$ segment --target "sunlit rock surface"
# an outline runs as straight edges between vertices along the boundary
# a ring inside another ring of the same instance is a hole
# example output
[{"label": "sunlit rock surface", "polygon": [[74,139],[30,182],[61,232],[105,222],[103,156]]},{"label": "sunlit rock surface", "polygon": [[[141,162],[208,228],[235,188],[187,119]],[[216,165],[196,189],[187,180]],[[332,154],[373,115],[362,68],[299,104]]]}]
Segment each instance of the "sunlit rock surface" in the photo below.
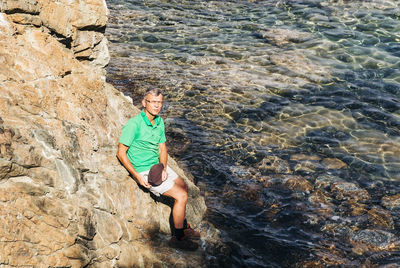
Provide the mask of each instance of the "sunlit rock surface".
[{"label": "sunlit rock surface", "polygon": [[[205,266],[203,248],[191,254],[183,254],[166,246],[170,231],[169,219],[171,202],[163,199],[155,200],[147,191],[140,189],[115,157],[117,143],[123,123],[139,112],[129,100],[105,81],[103,66],[107,64],[109,59],[107,45],[103,33],[107,20],[107,9],[104,1],[62,1],[28,0],[24,1],[2,1],[0,5],[0,227],[0,264],[7,266],[52,267],[140,267],[173,263],[194,267]],[[169,163],[188,183],[190,197],[186,216],[193,225],[198,226],[206,209],[204,200],[200,195],[200,191],[183,173],[171,158]],[[203,229],[203,234],[217,241],[217,234],[206,234],[213,228]]]}]

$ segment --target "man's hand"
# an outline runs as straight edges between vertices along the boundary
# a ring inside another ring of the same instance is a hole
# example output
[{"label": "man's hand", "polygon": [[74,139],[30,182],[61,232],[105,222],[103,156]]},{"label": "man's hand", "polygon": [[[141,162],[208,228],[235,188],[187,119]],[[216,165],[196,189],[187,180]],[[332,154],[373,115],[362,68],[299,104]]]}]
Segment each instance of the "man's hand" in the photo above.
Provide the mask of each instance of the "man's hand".
[{"label": "man's hand", "polygon": [[141,186],[142,186],[148,189],[151,188],[151,185],[145,180],[143,176],[139,174],[140,175],[136,176],[136,178]]},{"label": "man's hand", "polygon": [[165,182],[163,181],[167,180],[168,176],[168,174],[166,170],[163,170],[162,173],[162,181]]}]

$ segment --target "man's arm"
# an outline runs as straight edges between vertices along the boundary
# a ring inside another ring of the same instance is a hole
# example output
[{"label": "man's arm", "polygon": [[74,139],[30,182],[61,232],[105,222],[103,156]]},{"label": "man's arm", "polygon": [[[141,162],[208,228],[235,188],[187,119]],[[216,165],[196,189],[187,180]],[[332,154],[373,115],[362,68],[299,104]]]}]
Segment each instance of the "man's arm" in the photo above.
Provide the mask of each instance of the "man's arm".
[{"label": "man's arm", "polygon": [[146,188],[150,188],[151,187],[144,179],[135,169],[131,163],[126,153],[129,148],[123,144],[119,143],[118,148],[117,154],[117,158],[120,160],[123,165],[134,178],[136,178],[139,184]]},{"label": "man's arm", "polygon": [[165,181],[167,179],[168,175],[167,171],[166,173],[167,165],[167,161],[168,157],[166,143],[164,142],[159,144],[159,156],[160,164],[161,162],[164,166],[164,168],[162,176],[162,180]]}]

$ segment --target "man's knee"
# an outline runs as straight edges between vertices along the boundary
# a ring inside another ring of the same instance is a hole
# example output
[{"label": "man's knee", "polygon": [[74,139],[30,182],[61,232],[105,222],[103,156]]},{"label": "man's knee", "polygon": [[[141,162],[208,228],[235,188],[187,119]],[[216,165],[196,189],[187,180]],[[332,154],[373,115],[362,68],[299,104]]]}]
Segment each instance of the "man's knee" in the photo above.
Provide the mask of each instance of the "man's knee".
[{"label": "man's knee", "polygon": [[186,192],[183,188],[176,197],[177,201],[186,203],[187,201],[187,190]]},{"label": "man's knee", "polygon": [[188,192],[188,186],[184,180],[180,177],[178,177],[175,181],[175,183],[179,186],[186,192]]},{"label": "man's knee", "polygon": [[188,192],[188,185],[184,182],[183,181],[184,186],[183,187],[186,193]]}]

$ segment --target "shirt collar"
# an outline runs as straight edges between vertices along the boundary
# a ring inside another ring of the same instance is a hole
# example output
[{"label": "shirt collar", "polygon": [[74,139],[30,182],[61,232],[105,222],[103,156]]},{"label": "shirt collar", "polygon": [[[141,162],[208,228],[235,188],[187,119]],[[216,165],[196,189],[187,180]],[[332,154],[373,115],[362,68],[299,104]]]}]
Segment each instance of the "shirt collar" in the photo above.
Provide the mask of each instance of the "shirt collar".
[{"label": "shirt collar", "polygon": [[[143,119],[148,126],[153,126],[148,118],[145,113],[144,110],[144,108],[141,113],[141,115]],[[154,126],[159,125],[160,121],[160,117],[157,115],[156,114],[154,121],[155,121],[155,125]]]}]

